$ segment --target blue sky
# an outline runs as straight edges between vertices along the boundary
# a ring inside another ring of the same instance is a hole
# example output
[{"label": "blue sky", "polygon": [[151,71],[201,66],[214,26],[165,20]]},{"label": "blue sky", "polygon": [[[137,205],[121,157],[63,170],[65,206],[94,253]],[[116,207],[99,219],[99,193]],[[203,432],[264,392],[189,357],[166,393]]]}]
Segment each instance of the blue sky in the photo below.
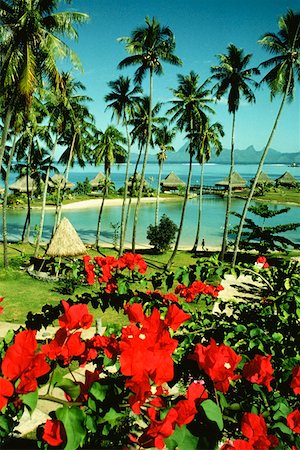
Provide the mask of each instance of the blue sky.
[{"label": "blue sky", "polygon": [[[164,75],[154,78],[154,101],[165,102],[173,98],[169,88],[177,88],[177,74],[187,75],[192,69],[199,75],[202,82],[210,75],[210,67],[218,63],[217,54],[226,52],[226,48],[231,42],[253,56],[250,65],[255,66],[270,56],[257,42],[264,32],[278,32],[278,18],[289,9],[300,12],[299,0],[118,0],[76,0],[66,8],[88,13],[90,17],[90,22],[79,27],[79,40],[70,44],[79,56],[85,73],[71,72],[87,87],[86,94],[93,98],[91,110],[95,116],[98,127],[103,131],[111,122],[111,112],[105,110],[104,96],[109,92],[108,81],[117,79],[121,74],[132,76],[135,68],[119,71],[116,66],[127,55],[123,44],[116,41],[118,37],[130,35],[133,29],[144,24],[145,16],[155,17],[163,25],[169,25],[176,37],[176,53],[183,61],[181,68],[164,64]],[[259,151],[264,147],[273,124],[278,109],[280,98],[271,101],[267,87],[261,87],[256,93],[256,104],[249,105],[242,101],[236,118],[236,148],[244,149],[252,144]],[[293,152],[300,151],[300,86],[298,82],[294,102],[286,105],[271,147],[283,152]],[[223,146],[229,149],[232,117],[228,113],[225,99],[215,105],[216,113],[211,120],[221,122],[225,131]],[[184,142],[184,136],[178,136],[174,143],[177,151]],[[146,78],[143,85],[144,93],[148,93],[148,82]]]}]

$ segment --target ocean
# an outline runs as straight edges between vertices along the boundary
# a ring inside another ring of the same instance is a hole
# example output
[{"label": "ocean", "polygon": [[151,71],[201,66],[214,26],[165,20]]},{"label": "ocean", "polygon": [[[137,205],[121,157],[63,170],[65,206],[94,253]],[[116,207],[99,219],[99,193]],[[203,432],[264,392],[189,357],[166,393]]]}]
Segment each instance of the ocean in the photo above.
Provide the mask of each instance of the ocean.
[{"label": "ocean", "polygon": [[[204,195],[203,202],[203,214],[200,238],[205,240],[206,245],[213,246],[220,246],[222,239],[224,218],[226,206],[226,199],[212,195]],[[90,243],[95,241],[98,212],[98,208],[64,211],[62,215],[69,219],[85,243]],[[101,241],[105,243],[112,243],[115,228],[120,222],[121,207],[117,206],[105,206],[101,227]],[[193,245],[197,223],[197,209],[198,205],[197,198],[192,198],[188,202],[182,237],[180,244],[184,246]],[[155,202],[141,205],[137,234],[137,245],[148,243],[146,236],[148,224],[154,224]],[[21,236],[26,213],[26,210],[8,210],[8,234],[10,240],[19,240]],[[204,185],[212,185],[228,176],[229,165],[207,163],[205,167],[204,178]],[[83,169],[75,165],[70,171],[69,180],[75,184],[79,181],[83,181],[86,177],[92,180],[99,171],[103,171],[103,167],[87,166]],[[180,219],[182,200],[160,202],[160,215],[167,214],[177,225]],[[272,178],[276,179],[288,170],[296,178],[300,180],[300,168],[271,164],[264,167],[264,172]],[[292,222],[300,222],[300,207],[291,205],[290,212],[270,220],[265,224],[274,225]],[[163,178],[173,170],[183,181],[187,181],[188,169],[188,164],[182,163],[178,164],[165,162],[163,170]],[[124,184],[125,164],[113,165],[111,176],[117,189]],[[151,163],[147,165],[146,181],[156,189],[158,168],[157,164]],[[235,170],[248,181],[255,175],[256,165],[236,165]],[[47,211],[43,239],[48,240],[52,229],[54,217],[54,211]],[[34,239],[35,228],[39,222],[40,214],[38,210],[32,210],[31,239]],[[198,163],[193,163],[193,171],[192,184],[199,184],[200,170]],[[232,199],[232,211],[241,212],[243,205],[243,201],[239,199]],[[284,234],[295,242],[300,243],[300,232],[296,230]],[[131,214],[126,242],[131,243],[131,223],[133,214]],[[231,215],[230,228],[238,222],[235,217]],[[279,209],[283,205],[273,205],[274,210]],[[130,168],[131,175],[134,169],[134,163]],[[0,240],[2,232],[2,222],[0,228]],[[57,167],[63,172],[62,167]],[[16,177],[12,176],[12,181]]]}]

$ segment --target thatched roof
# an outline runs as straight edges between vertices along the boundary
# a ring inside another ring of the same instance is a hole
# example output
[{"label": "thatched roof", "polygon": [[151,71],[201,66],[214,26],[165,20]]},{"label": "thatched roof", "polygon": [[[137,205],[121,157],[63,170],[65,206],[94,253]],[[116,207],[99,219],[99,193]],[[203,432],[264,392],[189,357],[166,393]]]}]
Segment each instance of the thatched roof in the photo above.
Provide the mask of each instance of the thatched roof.
[{"label": "thatched roof", "polygon": [[[246,180],[240,176],[238,172],[233,172],[232,177],[232,187],[244,187],[246,184]],[[214,184],[220,186],[226,186],[226,188],[229,184],[229,177],[225,177],[225,179]]]},{"label": "thatched roof", "polygon": [[101,172],[100,172],[90,181],[90,186],[91,184],[92,188],[97,188],[101,182],[105,180],[105,175]]},{"label": "thatched roof", "polygon": [[162,181],[161,184],[163,187],[176,188],[181,187],[179,186],[185,187],[186,185],[186,183],[177,176],[174,172],[175,171],[171,171]]},{"label": "thatched roof", "polygon": [[275,180],[276,182],[276,184],[283,185],[297,185],[300,183],[293,175],[286,171],[286,172]]},{"label": "thatched roof", "polygon": [[67,185],[66,182],[66,180],[64,176],[61,174],[56,174],[50,178],[49,181],[49,186],[52,188],[56,188],[60,187],[62,190],[65,186],[65,183],[67,189],[70,189],[74,187],[74,184],[69,181],[67,181]]},{"label": "thatched roof", "polygon": [[[275,184],[275,181],[268,176],[268,175],[263,172],[261,172],[258,179],[257,184],[265,185],[270,184]],[[254,178],[253,178],[249,181],[253,182],[254,180]]]},{"label": "thatched roof", "polygon": [[[27,192],[27,183],[26,176],[22,176],[12,184],[9,187],[10,190],[17,191],[22,193]],[[28,183],[28,188],[29,192],[30,192],[36,189],[36,184],[34,180],[30,177],[29,176]]]},{"label": "thatched roof", "polygon": [[58,256],[62,257],[71,256],[77,256],[82,255],[86,253],[86,248],[73,226],[67,218],[63,218],[58,226],[54,235],[46,252],[48,256]]}]

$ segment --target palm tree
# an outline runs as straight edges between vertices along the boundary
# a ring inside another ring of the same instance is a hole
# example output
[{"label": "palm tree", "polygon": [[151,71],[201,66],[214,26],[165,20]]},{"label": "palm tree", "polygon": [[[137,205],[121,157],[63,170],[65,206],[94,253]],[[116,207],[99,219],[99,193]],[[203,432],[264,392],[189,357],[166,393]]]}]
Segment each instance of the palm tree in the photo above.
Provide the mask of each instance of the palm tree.
[{"label": "palm tree", "polygon": [[279,19],[279,31],[277,34],[273,33],[266,33],[258,42],[268,51],[272,54],[276,55],[260,64],[261,67],[266,68],[272,67],[270,71],[263,77],[261,83],[267,83],[270,89],[271,95],[271,100],[277,94],[282,95],[282,100],[272,129],[262,155],[247,199],[245,203],[241,217],[235,242],[233,260],[233,265],[235,265],[240,240],[245,220],[248,210],[251,201],[269,149],[286,100],[293,100],[294,88],[296,79],[300,80],[300,13],[295,14],[292,10],[288,10],[287,14]]},{"label": "palm tree", "polygon": [[196,149],[194,145],[197,141],[196,137],[201,134],[207,121],[207,117],[204,110],[214,114],[214,110],[207,104],[213,101],[209,96],[210,92],[207,88],[207,80],[199,87],[199,75],[192,70],[188,76],[178,75],[179,87],[172,91],[176,99],[172,100],[173,107],[167,112],[172,115],[171,121],[176,121],[178,127],[181,131],[185,131],[189,142],[188,150],[189,154],[189,164],[188,177],[178,232],[174,248],[171,256],[166,266],[166,270],[169,270],[177,252],[182,231],[186,207],[190,188],[192,172],[192,163]]},{"label": "palm tree", "polygon": [[[146,26],[136,28],[130,37],[125,37],[118,39],[126,44],[126,49],[131,56],[124,59],[120,62],[118,67],[122,68],[134,65],[138,65],[134,79],[137,84],[141,84],[147,72],[149,72],[149,117],[147,139],[141,176],[141,182],[135,212],[133,229],[136,230],[138,215],[144,182],[148,153],[150,147],[152,126],[152,109],[153,87],[153,74],[161,75],[163,72],[162,62],[167,62],[174,65],[181,65],[181,60],[174,54],[175,46],[175,39],[173,33],[170,28],[165,26],[161,27],[158,21],[154,18],[145,17]],[[132,242],[132,251],[135,252],[135,241],[136,237],[134,231]]]},{"label": "palm tree", "polygon": [[97,250],[99,249],[100,233],[100,229],[101,221],[105,198],[107,198],[109,181],[110,177],[111,167],[115,162],[120,163],[125,161],[126,157],[126,151],[122,144],[126,144],[126,140],[122,133],[118,129],[111,125],[110,124],[104,132],[100,132],[99,141],[94,151],[95,165],[99,165],[100,163],[104,163],[104,168],[106,184],[103,187],[103,193],[102,200],[99,212],[98,219],[96,237],[96,246]]},{"label": "palm tree", "polygon": [[157,195],[155,215],[155,225],[158,226],[159,212],[160,186],[161,182],[161,178],[163,166],[164,161],[167,159],[167,152],[174,151],[174,147],[171,144],[177,132],[173,129],[169,129],[167,125],[162,125],[164,126],[158,127],[155,131],[155,144],[159,147],[160,151],[158,152],[157,157],[159,168],[157,188]]},{"label": "palm tree", "polygon": [[250,77],[254,74],[259,74],[258,69],[254,68],[250,69],[247,67],[251,59],[252,54],[244,54],[244,50],[235,46],[233,43],[227,47],[228,53],[218,55],[220,64],[211,68],[213,74],[211,78],[218,81],[213,89],[216,93],[217,99],[220,99],[229,91],[227,101],[229,114],[232,114],[231,150],[231,159],[229,175],[229,180],[227,200],[221,253],[220,254],[220,260],[223,261],[227,246],[229,220],[229,216],[231,207],[232,189],[232,176],[234,169],[234,141],[235,133],[236,113],[239,108],[241,95],[245,98],[247,102],[251,103],[255,102],[255,96],[249,85],[257,86],[257,83]]},{"label": "palm tree", "polygon": [[16,103],[22,98],[26,109],[30,108],[34,92],[41,83],[42,78],[48,79],[51,85],[57,86],[60,81],[60,74],[56,64],[57,58],[70,57],[74,64],[79,65],[79,61],[75,54],[62,39],[64,36],[71,39],[77,38],[78,34],[73,25],[86,22],[88,18],[87,14],[75,12],[55,12],[60,2],[57,0],[1,0],[0,19],[1,52],[0,85],[2,89],[2,95],[9,92],[10,99],[6,106],[5,117],[3,121],[4,125],[0,148],[0,167],[1,167],[4,150],[13,110]]},{"label": "palm tree", "polygon": [[204,176],[204,167],[205,163],[209,161],[211,157],[211,151],[213,146],[217,156],[221,153],[222,149],[222,145],[219,139],[224,136],[223,128],[221,124],[217,122],[210,125],[209,120],[205,123],[202,133],[199,136],[199,141],[200,141],[196,147],[198,149],[196,157],[198,162],[201,166],[200,181],[199,193],[198,216],[196,235],[194,244],[192,252],[196,253],[199,241],[201,225],[202,215],[203,184]]},{"label": "palm tree", "polygon": [[58,162],[66,165],[65,174],[65,183],[63,187],[62,193],[57,210],[56,220],[54,226],[54,232],[60,222],[61,216],[61,211],[67,184],[70,169],[74,164],[76,158],[80,166],[84,167],[86,159],[90,158],[88,151],[90,145],[94,142],[96,130],[94,123],[94,118],[85,104],[92,100],[90,97],[77,93],[77,91],[84,91],[85,87],[82,83],[73,79],[70,74],[65,74],[64,103],[63,113],[66,115],[65,128],[58,142],[58,144],[66,147]]},{"label": "palm tree", "polygon": [[105,101],[109,103],[107,107],[112,109],[112,117],[116,117],[118,122],[121,120],[124,127],[125,127],[127,140],[127,161],[125,175],[123,199],[121,217],[120,236],[119,257],[123,254],[124,243],[125,239],[125,208],[128,192],[128,185],[129,171],[131,152],[131,139],[129,131],[129,121],[133,116],[135,106],[140,98],[137,94],[141,94],[142,90],[140,86],[135,86],[131,90],[130,83],[130,78],[121,76],[117,80],[108,82],[108,86],[111,88],[111,92],[105,96]]}]

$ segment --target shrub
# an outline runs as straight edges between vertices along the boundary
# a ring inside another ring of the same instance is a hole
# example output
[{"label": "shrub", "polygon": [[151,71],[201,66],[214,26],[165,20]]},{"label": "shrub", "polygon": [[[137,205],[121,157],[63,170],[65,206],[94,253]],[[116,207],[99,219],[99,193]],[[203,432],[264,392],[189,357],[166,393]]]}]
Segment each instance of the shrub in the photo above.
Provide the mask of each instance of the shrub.
[{"label": "shrub", "polygon": [[168,216],[164,214],[161,218],[158,226],[154,225],[149,225],[147,232],[147,238],[149,241],[151,246],[153,246],[154,251],[158,253],[162,253],[168,250],[175,239],[176,232],[178,231],[178,227]]}]

